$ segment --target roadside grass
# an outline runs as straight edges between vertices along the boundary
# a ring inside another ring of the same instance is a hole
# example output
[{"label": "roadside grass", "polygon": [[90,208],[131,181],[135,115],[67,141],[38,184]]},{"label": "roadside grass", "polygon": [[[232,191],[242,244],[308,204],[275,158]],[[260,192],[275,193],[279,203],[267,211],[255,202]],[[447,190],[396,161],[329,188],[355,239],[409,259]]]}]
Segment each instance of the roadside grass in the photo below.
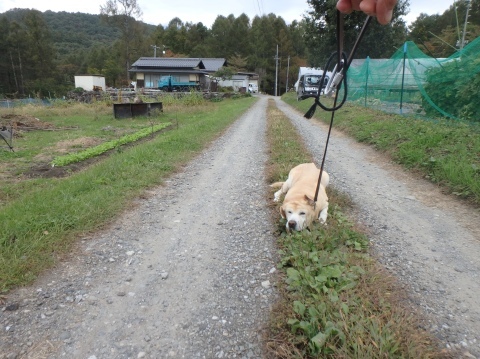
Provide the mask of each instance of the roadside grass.
[{"label": "roadside grass", "polygon": [[[121,148],[100,161],[66,178],[33,179],[23,178],[9,183],[10,191],[18,192],[10,196],[3,194],[3,204],[0,210],[0,292],[31,282],[40,273],[54,264],[56,260],[67,255],[76,239],[107,224],[117,216],[147,189],[162,184],[165,178],[183,166],[202,150],[253,104],[254,97],[213,103],[204,101],[187,106],[181,101],[165,108],[162,117],[175,124],[173,129],[132,147]],[[91,105],[74,105],[72,110],[67,107],[21,109],[58,124],[78,125],[80,131],[92,121],[99,121],[99,126],[118,124],[105,105],[100,103]],[[124,121],[134,128],[142,121],[141,127],[145,127],[145,119]],[[103,132],[92,125],[92,134],[99,134]],[[38,147],[49,148],[44,142],[38,140]],[[30,158],[27,153],[22,161],[28,162]],[[126,124],[125,132],[131,131]]]},{"label": "roadside grass", "polygon": [[55,102],[54,106],[29,105],[7,109],[0,107],[0,116],[17,116],[20,122],[25,118],[36,118],[39,123],[48,124],[48,128],[29,131],[23,131],[21,127],[15,132],[20,136],[13,139],[14,153],[1,148],[0,165],[1,172],[0,183],[0,207],[32,189],[46,186],[49,181],[42,178],[30,178],[25,174],[33,168],[40,165],[50,163],[53,158],[68,153],[72,154],[94,145],[116,140],[126,135],[134,133],[147,127],[151,127],[151,123],[160,124],[165,122],[165,116],[159,116],[152,118],[143,117],[121,120],[113,120],[113,112],[110,104],[99,102],[88,104]]},{"label": "roadside grass", "polygon": [[[177,114],[199,111],[208,112],[210,107],[215,107],[214,103],[203,100],[202,96],[196,93],[192,93],[180,98],[172,94],[164,94],[155,100],[163,103],[166,112],[154,112],[152,116],[144,117],[135,117],[127,119],[113,119],[112,100],[102,101],[96,101],[90,104],[70,103],[55,100],[51,106],[28,105],[10,108],[0,108],[0,117],[9,117],[14,116],[21,121],[25,118],[37,118],[39,123],[48,124],[48,128],[26,131],[21,128],[16,132],[20,136],[13,139],[14,153],[0,147],[0,207],[32,189],[36,189],[48,186],[49,180],[29,175],[32,168],[48,164],[56,157],[68,154],[72,155],[97,145],[103,145],[108,142],[121,140],[122,137],[132,135],[147,128],[151,128],[167,123],[172,123],[174,127],[178,125]],[[117,147],[119,151],[123,150]]]},{"label": "roadside grass", "polygon": [[[368,255],[369,240],[349,219],[347,213],[351,208],[350,199],[328,186],[327,190],[330,204],[328,226],[316,225],[312,230],[289,234],[285,233],[285,221],[279,218],[278,205],[272,205],[272,220],[279,222],[277,231],[280,261],[280,299],[272,311],[266,342],[267,356],[273,358],[451,358],[448,354],[439,350],[440,345],[432,336],[422,329],[422,319],[412,308],[407,308],[405,293],[396,281]],[[270,156],[266,176],[269,182],[281,181],[285,179],[290,169],[299,163],[312,161],[312,156],[305,148],[300,137],[291,123],[270,101],[269,106],[267,132]]]},{"label": "roadside grass", "polygon": [[[366,143],[387,154],[396,162],[441,186],[446,192],[467,200],[476,206],[480,207],[480,126],[463,122],[438,119],[434,121],[420,119],[375,111],[354,103],[347,102],[344,107],[335,113],[334,127],[354,138],[360,142]],[[294,93],[289,93],[281,97],[285,102],[305,113],[312,104],[312,100],[297,101]],[[330,114],[317,109],[314,118],[321,121],[330,122]],[[328,99],[323,100],[328,104]]]}]

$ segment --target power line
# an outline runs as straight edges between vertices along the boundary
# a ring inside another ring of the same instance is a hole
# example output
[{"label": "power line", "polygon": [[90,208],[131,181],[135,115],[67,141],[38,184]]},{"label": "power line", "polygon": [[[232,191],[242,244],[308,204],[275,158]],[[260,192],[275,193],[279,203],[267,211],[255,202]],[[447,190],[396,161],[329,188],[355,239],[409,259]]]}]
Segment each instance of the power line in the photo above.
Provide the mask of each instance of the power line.
[{"label": "power line", "polygon": [[258,15],[260,18],[263,14],[264,16],[263,5],[263,4],[261,0],[256,0],[256,4],[258,9]]}]

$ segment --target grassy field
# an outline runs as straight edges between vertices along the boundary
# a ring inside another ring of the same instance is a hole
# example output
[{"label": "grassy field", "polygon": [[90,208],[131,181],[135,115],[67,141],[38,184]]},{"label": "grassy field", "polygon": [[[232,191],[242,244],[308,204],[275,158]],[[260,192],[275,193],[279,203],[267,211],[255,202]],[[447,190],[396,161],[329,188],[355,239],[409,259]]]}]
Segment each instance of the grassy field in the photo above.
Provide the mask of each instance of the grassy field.
[{"label": "grassy field", "polygon": [[[368,240],[349,220],[345,212],[349,206],[349,200],[329,186],[328,195],[331,203],[328,226],[316,226],[313,230],[287,235],[282,220],[278,227],[278,244],[280,248],[280,265],[283,281],[280,287],[281,299],[273,311],[267,345],[271,357],[282,358],[449,358],[449,354],[439,351],[440,345],[431,335],[421,329],[421,318],[406,306],[404,295],[395,282],[368,254]],[[268,167],[268,181],[273,182],[285,179],[289,170],[300,162],[312,162],[312,156],[306,149],[290,121],[271,102],[268,112],[268,128],[269,152],[276,155],[270,157]],[[278,221],[278,206],[274,207],[272,216]]]},{"label": "grassy field", "polygon": [[[213,103],[189,98],[165,104],[165,112],[157,117],[114,120],[110,104],[103,103],[46,107],[28,106],[13,110],[1,109],[0,117],[19,116],[24,122],[32,117],[38,119],[28,126],[42,122],[41,129],[25,131],[20,138],[14,138],[14,152],[3,150],[0,165],[3,169],[0,183],[0,292],[31,282],[39,273],[54,264],[56,260],[68,253],[72,243],[82,234],[99,228],[110,221],[128,206],[132,199],[139,196],[150,187],[161,184],[164,178],[188,162],[215,138],[253,103],[254,98],[233,99]],[[77,168],[58,177],[38,176],[51,171],[50,162],[56,155],[88,147],[123,136],[162,121],[173,123],[172,128],[136,146],[118,147],[106,157],[84,168]]]},{"label": "grassy field", "polygon": [[[387,154],[396,162],[403,165],[408,170],[419,174],[444,188],[445,192],[455,195],[468,201],[478,208],[480,207],[480,126],[458,121],[434,120],[423,120],[375,111],[358,105],[347,102],[343,108],[335,113],[334,127],[338,129],[359,141],[370,145]],[[312,100],[297,101],[294,92],[283,96],[283,100],[304,113],[311,107]],[[318,108],[313,118],[323,121],[330,121],[330,114]]]}]

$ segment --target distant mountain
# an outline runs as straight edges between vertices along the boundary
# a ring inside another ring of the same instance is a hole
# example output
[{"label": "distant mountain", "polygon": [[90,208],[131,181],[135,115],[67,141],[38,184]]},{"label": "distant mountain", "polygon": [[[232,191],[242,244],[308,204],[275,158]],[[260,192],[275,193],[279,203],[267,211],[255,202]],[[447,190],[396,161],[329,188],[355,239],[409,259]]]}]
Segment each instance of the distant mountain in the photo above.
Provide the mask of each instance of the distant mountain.
[{"label": "distant mountain", "polygon": [[[57,48],[59,58],[64,57],[77,52],[87,50],[97,44],[108,45],[120,38],[120,31],[116,28],[101,21],[100,15],[96,15],[77,12],[78,13],[60,12],[46,11],[42,13],[51,33],[54,46]],[[0,14],[6,16],[10,21],[14,20],[22,24],[25,13],[31,9],[22,9],[16,8]],[[150,34],[155,30],[156,26],[141,22],[145,28],[146,34]]]}]

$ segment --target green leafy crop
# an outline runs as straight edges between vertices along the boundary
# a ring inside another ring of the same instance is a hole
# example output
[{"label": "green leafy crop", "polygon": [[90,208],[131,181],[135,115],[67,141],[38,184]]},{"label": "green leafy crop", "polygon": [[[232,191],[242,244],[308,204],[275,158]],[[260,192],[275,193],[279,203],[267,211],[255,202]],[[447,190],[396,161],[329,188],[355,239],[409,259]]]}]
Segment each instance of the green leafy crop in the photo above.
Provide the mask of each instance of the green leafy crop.
[{"label": "green leafy crop", "polygon": [[163,123],[154,126],[145,128],[132,134],[129,134],[115,140],[103,143],[97,146],[86,149],[86,150],[57,157],[51,162],[52,166],[65,166],[74,163],[80,162],[87,159],[97,156],[110,150],[126,144],[134,142],[149,135],[153,133],[161,130],[169,126],[171,123]]}]

